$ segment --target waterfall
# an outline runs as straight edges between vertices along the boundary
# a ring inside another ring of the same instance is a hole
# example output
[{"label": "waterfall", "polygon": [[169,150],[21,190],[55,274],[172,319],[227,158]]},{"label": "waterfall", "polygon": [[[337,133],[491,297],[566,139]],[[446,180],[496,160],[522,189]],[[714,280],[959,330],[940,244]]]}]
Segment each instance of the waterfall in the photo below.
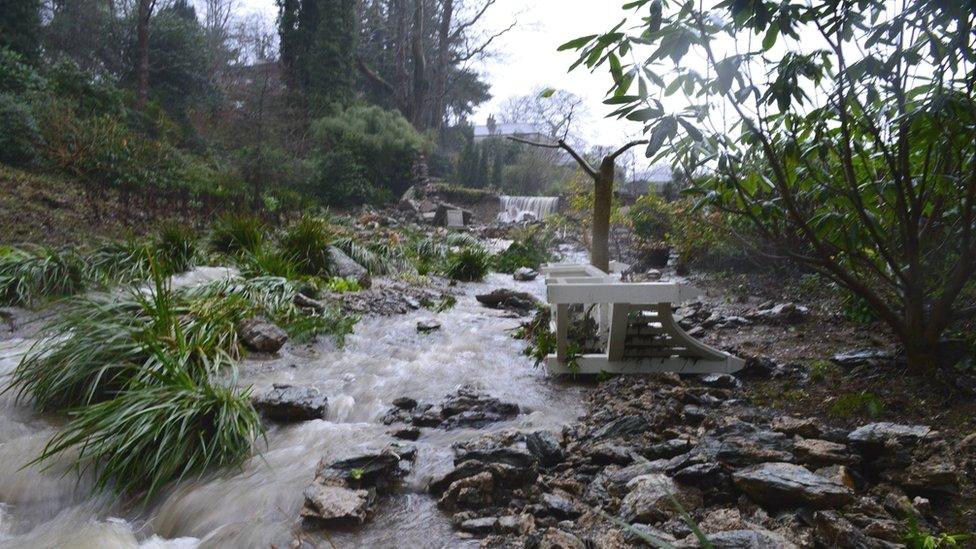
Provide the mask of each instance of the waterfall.
[{"label": "waterfall", "polygon": [[505,223],[521,222],[527,220],[542,220],[546,216],[555,212],[558,205],[559,197],[527,196],[500,196],[500,203],[501,210],[498,216],[498,220]]}]

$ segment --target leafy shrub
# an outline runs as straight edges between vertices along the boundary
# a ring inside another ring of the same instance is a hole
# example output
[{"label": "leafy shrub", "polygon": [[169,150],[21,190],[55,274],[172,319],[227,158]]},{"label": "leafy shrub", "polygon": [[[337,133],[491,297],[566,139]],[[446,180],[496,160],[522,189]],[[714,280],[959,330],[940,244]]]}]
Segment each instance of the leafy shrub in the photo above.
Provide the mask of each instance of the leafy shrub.
[{"label": "leafy shrub", "polygon": [[628,213],[635,237],[647,242],[664,242],[671,228],[671,214],[667,203],[655,193],[650,193],[639,197],[630,207]]},{"label": "leafy shrub", "polygon": [[377,106],[360,105],[348,108],[334,115],[321,118],[313,123],[313,133],[319,144],[319,168],[314,184],[318,194],[338,201],[342,196],[364,198],[372,195],[364,189],[366,185],[378,191],[399,195],[411,184],[413,163],[419,153],[427,148],[427,144],[407,120],[395,111],[389,111]]},{"label": "leafy shrub", "polygon": [[491,200],[497,200],[497,194],[491,190],[476,188],[460,186],[462,185],[438,183],[433,185],[433,191],[447,201],[455,204],[466,205],[472,205]]},{"label": "leafy shrub", "polygon": [[192,229],[176,222],[170,222],[163,225],[157,234],[154,245],[156,255],[164,272],[173,274],[185,272],[193,266],[197,255],[196,235]]},{"label": "leafy shrub", "polygon": [[360,160],[353,152],[346,150],[336,150],[324,154],[317,163],[317,177],[312,190],[325,204],[345,206],[350,205],[357,205],[376,202],[379,195],[377,189],[370,180]]},{"label": "leafy shrub", "polygon": [[882,399],[877,395],[871,392],[863,391],[864,392],[846,393],[837,397],[828,410],[828,414],[837,417],[850,417],[863,414],[871,417],[875,417],[881,414],[885,410],[885,405]]},{"label": "leafy shrub", "polygon": [[362,288],[357,280],[351,278],[333,277],[328,280],[327,286],[330,291],[336,293],[360,292]]},{"label": "leafy shrub", "polygon": [[0,92],[0,162],[15,166],[25,166],[30,164],[35,160],[37,144],[41,141],[40,131],[29,107],[12,95]]},{"label": "leafy shrub", "polygon": [[493,265],[496,271],[506,273],[512,273],[518,269],[524,267],[538,269],[540,265],[552,260],[553,233],[536,225],[514,233],[516,240],[503,252],[494,257]]},{"label": "leafy shrub", "polygon": [[266,229],[264,223],[259,219],[252,216],[227,214],[218,219],[212,228],[210,240],[211,248],[216,252],[231,254],[254,253],[261,249],[266,237]]},{"label": "leafy shrub", "polygon": [[24,62],[23,57],[8,48],[0,47],[0,93],[24,94],[36,92],[44,89],[47,85],[45,78],[34,68]]},{"label": "leafy shrub", "polygon": [[7,305],[28,306],[38,303],[42,298],[67,296],[77,292],[84,288],[85,272],[83,261],[76,251],[70,248],[58,249],[47,247],[36,247],[24,250],[10,249],[0,251],[0,303]]},{"label": "leafy shrub", "polygon": [[329,249],[331,245],[331,234],[327,223],[323,220],[305,216],[299,222],[288,228],[280,240],[282,254],[294,262],[300,274],[311,275],[325,275],[331,267],[331,254]]},{"label": "leafy shrub", "polygon": [[464,282],[481,281],[488,273],[491,263],[491,255],[483,248],[471,246],[462,248],[458,251],[450,253],[447,258],[444,273],[450,279]]}]

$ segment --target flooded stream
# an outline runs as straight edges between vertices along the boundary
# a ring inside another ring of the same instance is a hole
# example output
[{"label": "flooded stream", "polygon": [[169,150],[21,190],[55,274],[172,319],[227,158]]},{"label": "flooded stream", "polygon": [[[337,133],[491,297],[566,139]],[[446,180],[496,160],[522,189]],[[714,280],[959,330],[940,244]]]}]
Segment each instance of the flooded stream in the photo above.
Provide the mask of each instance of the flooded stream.
[{"label": "flooded stream", "polygon": [[[275,383],[313,385],[329,396],[329,418],[284,426],[268,424],[267,441],[242,469],[178,483],[142,509],[108,495],[90,497],[90,480],[65,473],[65,465],[23,467],[37,456],[61,419],[38,415],[6,393],[0,397],[0,547],[252,547],[287,546],[300,528],[297,517],[303,500],[302,491],[312,479],[318,461],[350,457],[369,449],[381,449],[393,441],[381,419],[395,398],[406,396],[435,403],[465,384],[505,401],[518,403],[523,412],[517,418],[478,430],[425,430],[416,444],[419,458],[400,491],[379,505],[375,516],[359,531],[308,535],[324,547],[458,547],[470,542],[458,538],[425,489],[428,479],[451,469],[451,444],[500,429],[558,429],[581,413],[581,389],[554,381],[522,354],[524,343],[509,337],[519,321],[478,305],[473,295],[499,287],[516,287],[543,297],[543,282],[513,283],[509,275],[493,274],[483,283],[462,285],[456,307],[438,314],[423,310],[403,316],[362,319],[342,349],[333,349],[328,341],[308,346],[286,346],[280,355],[270,360],[247,360],[240,367],[239,380],[261,392]],[[0,340],[0,374],[9,374],[31,341],[26,339]],[[416,321],[434,317],[444,326],[441,330],[427,335],[417,333]]]}]

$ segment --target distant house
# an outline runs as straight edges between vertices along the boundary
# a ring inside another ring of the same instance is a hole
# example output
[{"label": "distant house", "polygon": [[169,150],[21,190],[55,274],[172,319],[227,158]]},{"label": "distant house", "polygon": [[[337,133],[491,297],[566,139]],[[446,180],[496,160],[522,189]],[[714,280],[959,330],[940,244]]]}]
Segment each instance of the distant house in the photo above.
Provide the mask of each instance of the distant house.
[{"label": "distant house", "polygon": [[550,139],[544,127],[538,125],[525,123],[505,123],[499,124],[495,123],[494,117],[489,116],[487,125],[477,125],[473,127],[474,135],[474,142],[480,142],[491,138],[505,139],[512,137],[518,137],[524,139],[543,142],[548,142]]}]

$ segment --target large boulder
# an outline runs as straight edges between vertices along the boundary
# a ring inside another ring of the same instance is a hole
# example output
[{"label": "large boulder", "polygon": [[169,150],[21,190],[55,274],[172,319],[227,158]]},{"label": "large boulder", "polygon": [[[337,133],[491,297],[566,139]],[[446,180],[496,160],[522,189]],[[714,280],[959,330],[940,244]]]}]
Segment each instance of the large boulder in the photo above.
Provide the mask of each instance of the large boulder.
[{"label": "large boulder", "polygon": [[838,508],[853,502],[855,498],[850,489],[840,483],[814,473],[803,467],[789,463],[764,463],[736,471],[733,475],[734,484],[752,499],[762,505],[774,508],[786,508],[807,507],[817,509],[829,509]]},{"label": "large boulder", "polygon": [[330,246],[329,249],[331,265],[330,274],[337,277],[354,279],[363,288],[369,288],[371,285],[371,278],[367,269],[348,256],[341,250],[334,246]]},{"label": "large boulder", "polygon": [[240,322],[236,328],[238,334],[245,346],[254,351],[273,353],[278,351],[289,338],[286,332],[262,316],[255,316]]},{"label": "large boulder", "polygon": [[316,387],[290,385],[276,383],[271,390],[257,395],[252,400],[254,407],[268,418],[276,421],[287,422],[304,421],[325,418],[328,407],[328,400]]},{"label": "large boulder", "polygon": [[793,440],[784,434],[738,420],[733,420],[706,433],[695,449],[695,453],[705,456],[709,459],[737,467],[772,461],[777,462],[793,461]]},{"label": "large boulder", "polygon": [[433,218],[433,222],[435,225],[444,227],[448,226],[449,216],[448,212],[453,211],[460,211],[463,226],[470,226],[473,220],[473,213],[470,211],[448,203],[442,203],[437,205]]}]

